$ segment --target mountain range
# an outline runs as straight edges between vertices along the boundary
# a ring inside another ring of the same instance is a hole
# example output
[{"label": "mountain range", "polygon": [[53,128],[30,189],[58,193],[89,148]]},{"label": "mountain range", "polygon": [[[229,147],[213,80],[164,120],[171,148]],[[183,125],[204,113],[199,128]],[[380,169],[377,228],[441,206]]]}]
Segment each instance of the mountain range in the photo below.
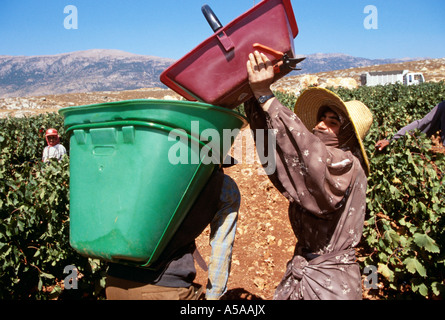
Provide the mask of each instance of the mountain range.
[{"label": "mountain range", "polygon": [[[18,97],[79,92],[116,91],[155,87],[166,88],[159,80],[161,73],[176,60],[165,58],[134,54],[118,50],[106,49],[92,49],[90,50],[53,55],[39,56],[0,56],[0,98]],[[304,61],[298,65],[303,71],[294,71],[289,75],[306,74],[380,64],[403,62],[417,59],[370,59],[355,57],[343,54],[324,54],[319,53],[307,55]]]},{"label": "mountain range", "polygon": [[309,74],[354,68],[387,64],[399,63],[411,61],[429,59],[427,58],[413,58],[391,59],[372,59],[357,57],[339,53],[329,53],[327,54],[321,53],[306,55],[306,59],[297,66],[303,70],[299,71],[295,71],[290,74],[292,75],[303,74]]}]

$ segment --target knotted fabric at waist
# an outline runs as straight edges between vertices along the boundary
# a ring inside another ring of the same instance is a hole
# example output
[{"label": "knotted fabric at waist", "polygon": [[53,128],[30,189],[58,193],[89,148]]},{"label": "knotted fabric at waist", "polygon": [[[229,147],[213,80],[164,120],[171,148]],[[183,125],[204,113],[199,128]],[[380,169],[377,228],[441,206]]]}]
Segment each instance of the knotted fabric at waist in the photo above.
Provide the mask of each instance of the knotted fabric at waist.
[{"label": "knotted fabric at waist", "polygon": [[351,248],[321,255],[312,254],[296,255],[288,262],[286,272],[275,293],[274,299],[278,300],[299,299],[297,300],[305,299],[316,300],[325,299],[345,299],[349,300],[354,299],[361,299],[361,277],[359,267],[356,261],[354,248]]},{"label": "knotted fabric at waist", "polygon": [[301,255],[295,255],[289,263],[286,272],[285,277],[292,274],[293,278],[297,280],[301,280],[303,276],[304,270],[307,266],[315,267],[318,265],[327,264],[325,263],[334,264],[350,264],[356,262],[355,252],[354,248],[350,248],[343,250],[334,252],[321,255],[311,253],[305,254],[305,258]]}]

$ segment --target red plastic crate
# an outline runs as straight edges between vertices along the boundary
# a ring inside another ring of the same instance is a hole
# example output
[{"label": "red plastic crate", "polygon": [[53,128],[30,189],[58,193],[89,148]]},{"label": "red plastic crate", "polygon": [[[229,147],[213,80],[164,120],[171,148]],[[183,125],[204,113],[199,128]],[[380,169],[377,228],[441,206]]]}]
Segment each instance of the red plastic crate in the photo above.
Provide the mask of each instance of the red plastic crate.
[{"label": "red plastic crate", "polygon": [[[295,56],[293,40],[298,35],[298,29],[290,0],[264,0],[225,26],[218,30],[211,36],[163,72],[160,79],[164,84],[188,100],[193,101],[199,101],[232,109],[243,103],[253,96],[249,86],[246,65],[249,53],[254,51],[253,45],[257,43],[287,55],[290,59]],[[277,68],[276,80],[293,70],[288,68]],[[279,59],[268,52],[264,52],[274,64],[279,63]]]}]

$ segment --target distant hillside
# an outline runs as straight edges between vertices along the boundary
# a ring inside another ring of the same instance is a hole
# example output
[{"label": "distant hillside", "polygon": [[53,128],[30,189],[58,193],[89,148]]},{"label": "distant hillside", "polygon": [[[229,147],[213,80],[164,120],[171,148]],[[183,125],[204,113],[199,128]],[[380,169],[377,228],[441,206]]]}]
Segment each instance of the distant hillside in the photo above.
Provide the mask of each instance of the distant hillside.
[{"label": "distant hillside", "polygon": [[[95,49],[91,50],[44,56],[0,56],[0,97],[19,97],[80,92],[111,91],[118,91],[157,87],[166,88],[159,80],[160,74],[175,60],[150,56],[138,55],[117,50]],[[401,62],[401,59],[392,59],[376,60],[354,57],[342,54],[310,54],[299,66],[304,70],[292,74],[307,74],[379,64]]]},{"label": "distant hillside", "polygon": [[[141,89],[97,91],[89,92],[77,92],[61,94],[49,94],[42,96],[38,96],[2,97],[0,94],[0,118],[11,117],[19,117],[30,116],[36,114],[50,112],[57,112],[60,108],[78,105],[85,105],[117,101],[139,99],[161,99],[172,100],[181,99],[181,97],[170,89],[154,88],[141,88]],[[290,93],[298,96],[302,89],[315,85],[321,87],[334,87],[355,88],[359,86],[360,82],[360,75],[365,72],[370,71],[409,70],[423,73],[426,81],[431,82],[445,81],[445,58],[441,58],[390,64],[376,65],[365,67],[352,68],[309,74],[305,74],[286,76],[274,83],[272,89]]]},{"label": "distant hillside", "polygon": [[291,75],[309,74],[339,70],[377,65],[399,63],[416,60],[422,60],[427,58],[415,58],[393,59],[371,59],[356,57],[338,53],[324,54],[320,53],[306,55],[305,60],[298,65],[303,70],[291,72]]},{"label": "distant hillside", "polygon": [[175,61],[174,60],[149,56],[138,55],[116,50],[89,50],[70,53],[46,56],[0,56],[0,97],[35,96],[39,95],[78,92],[107,91],[116,91],[152,87],[165,87],[159,80],[160,73]]}]

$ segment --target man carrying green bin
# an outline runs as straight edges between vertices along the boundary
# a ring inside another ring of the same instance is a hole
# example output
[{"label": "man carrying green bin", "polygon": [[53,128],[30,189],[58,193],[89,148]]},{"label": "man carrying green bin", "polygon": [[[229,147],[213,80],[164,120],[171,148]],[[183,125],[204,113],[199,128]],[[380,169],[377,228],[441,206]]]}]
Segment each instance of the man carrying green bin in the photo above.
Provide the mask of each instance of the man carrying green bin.
[{"label": "man carrying green bin", "polygon": [[[111,263],[108,272],[106,291],[107,299],[112,300],[193,300],[200,299],[203,288],[193,283],[196,275],[194,258],[197,252],[194,240],[210,222],[210,235],[211,255],[209,259],[207,289],[204,296],[208,300],[219,300],[226,291],[230,268],[237,221],[240,204],[240,194],[237,186],[233,179],[223,173],[222,169],[218,169],[211,177],[173,238],[159,259],[160,263],[155,266],[156,270],[147,269],[115,263]],[[202,258],[197,256],[198,263]]]},{"label": "man carrying green bin", "polygon": [[[65,118],[64,126],[70,137],[70,245],[82,255],[110,262],[108,282],[106,292],[109,299],[197,299],[200,292],[192,285],[196,275],[194,264],[195,239],[210,223],[212,254],[209,264],[209,280],[206,293],[206,299],[218,299],[225,293],[230,264],[240,199],[240,195],[235,182],[223,173],[221,165],[231,147],[230,143],[217,144],[206,140],[205,130],[216,132],[222,137],[227,130],[233,132],[247,125],[246,119],[236,112],[223,108],[197,102],[156,100],[132,100],[95,105],[63,108],[59,111]],[[179,149],[198,162],[175,163],[170,160],[171,150]],[[172,131],[180,139],[171,138]],[[194,130],[196,121],[200,125]]]}]

